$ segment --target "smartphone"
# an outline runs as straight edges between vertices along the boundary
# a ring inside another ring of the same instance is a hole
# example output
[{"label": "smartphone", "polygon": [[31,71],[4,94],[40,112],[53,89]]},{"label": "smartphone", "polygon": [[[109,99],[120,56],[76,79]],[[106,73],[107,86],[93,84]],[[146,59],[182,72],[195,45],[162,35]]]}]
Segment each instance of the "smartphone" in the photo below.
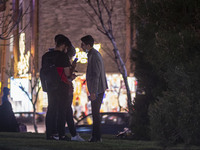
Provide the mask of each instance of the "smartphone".
[{"label": "smartphone", "polygon": [[76,63],[78,60],[78,58],[75,58],[73,62]]}]

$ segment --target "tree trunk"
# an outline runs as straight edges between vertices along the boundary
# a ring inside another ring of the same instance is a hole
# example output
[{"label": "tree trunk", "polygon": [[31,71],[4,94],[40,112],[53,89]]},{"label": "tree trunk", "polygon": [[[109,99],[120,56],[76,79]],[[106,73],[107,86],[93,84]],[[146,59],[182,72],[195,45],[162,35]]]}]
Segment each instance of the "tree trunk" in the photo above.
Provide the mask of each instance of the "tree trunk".
[{"label": "tree trunk", "polygon": [[[129,112],[130,114],[132,111],[131,94],[130,89],[128,83],[127,76],[127,72],[126,67],[121,57],[118,49],[116,43],[113,33],[112,26],[112,22],[111,18],[113,10],[113,4],[112,0],[110,4],[109,1],[100,0],[102,1],[96,0],[96,3],[92,3],[95,2],[95,1],[91,1],[87,0],[85,1],[93,11],[94,13],[98,18],[100,25],[101,23],[101,28],[96,22],[97,29],[106,36],[108,37],[112,44],[114,49],[115,59],[116,63],[118,67],[119,72],[122,74],[124,82],[126,87],[127,95],[127,101]],[[103,10],[104,9],[106,13],[104,15],[106,15],[108,19],[105,22],[105,17],[103,17]],[[93,15],[89,15],[89,19],[94,20]],[[87,14],[89,14],[91,13],[88,13],[86,10]]]},{"label": "tree trunk", "polygon": [[132,113],[133,109],[132,108],[132,104],[131,100],[132,102],[131,94],[128,82],[127,77],[128,76],[123,76],[124,82],[126,87],[127,93],[127,99],[128,105],[129,113]]},{"label": "tree trunk", "polygon": [[35,132],[38,133],[36,121],[36,109],[34,104],[33,106],[33,111],[34,109],[33,114],[33,124]]},{"label": "tree trunk", "polygon": [[109,35],[111,41],[113,45],[114,49],[115,58],[119,71],[122,75],[125,85],[127,93],[127,101],[128,105],[129,113],[132,113],[132,107],[131,98],[131,94],[127,78],[127,71],[124,63],[122,59],[121,58],[119,51],[117,48],[116,42],[115,42],[114,38],[113,38]]}]

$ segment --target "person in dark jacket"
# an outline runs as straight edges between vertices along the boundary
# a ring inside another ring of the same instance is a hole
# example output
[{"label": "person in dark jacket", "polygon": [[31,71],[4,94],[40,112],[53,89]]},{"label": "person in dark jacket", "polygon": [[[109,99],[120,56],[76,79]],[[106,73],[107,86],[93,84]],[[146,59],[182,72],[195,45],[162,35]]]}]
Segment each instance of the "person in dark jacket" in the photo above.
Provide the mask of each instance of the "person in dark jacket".
[{"label": "person in dark jacket", "polygon": [[0,132],[19,132],[19,125],[16,119],[13,111],[12,106],[8,99],[8,97],[10,93],[10,89],[6,87],[3,88],[2,105],[0,107]]},{"label": "person in dark jacket", "polygon": [[[49,140],[65,140],[70,141],[68,140],[79,141],[85,141],[76,133],[76,129],[74,125],[72,107],[71,109],[72,99],[71,97],[73,93],[69,92],[70,91],[74,92],[73,91],[72,87],[72,83],[67,79],[71,77],[71,71],[70,69],[71,65],[70,60],[67,53],[72,47],[71,41],[65,36],[61,34],[59,34],[55,36],[55,48],[50,50],[43,55],[42,58],[42,67],[43,67],[47,66],[44,64],[50,64],[46,62],[52,62],[52,66],[56,66],[57,71],[59,75],[59,80],[60,80],[56,88],[50,89],[53,87],[48,87],[48,85],[47,85],[48,107],[47,111],[45,125],[46,123],[46,139]],[[70,131],[71,135],[70,139],[65,133],[65,126],[66,120]]]}]

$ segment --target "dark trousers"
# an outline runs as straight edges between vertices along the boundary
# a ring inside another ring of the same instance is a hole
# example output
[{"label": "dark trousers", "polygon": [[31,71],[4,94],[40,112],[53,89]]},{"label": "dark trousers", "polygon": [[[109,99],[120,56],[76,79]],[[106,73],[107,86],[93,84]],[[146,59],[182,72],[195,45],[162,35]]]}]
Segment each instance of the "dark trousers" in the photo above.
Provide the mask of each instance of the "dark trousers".
[{"label": "dark trousers", "polygon": [[76,135],[76,129],[74,124],[73,113],[72,107],[71,107],[73,99],[73,95],[69,95],[67,100],[66,115],[66,121],[71,135],[74,136]]},{"label": "dark trousers", "polygon": [[57,128],[59,136],[60,137],[65,136],[65,131],[66,115],[67,102],[68,96],[68,85],[66,85],[66,84],[62,82],[60,85],[59,89],[59,93],[60,99],[58,100],[59,106],[58,113]]},{"label": "dark trousers", "polygon": [[103,99],[104,93],[101,93],[100,95],[99,93],[96,99],[96,100],[91,101],[92,111],[93,122],[93,126],[92,137],[98,140],[100,140],[101,136],[101,125],[100,110],[101,104]]},{"label": "dark trousers", "polygon": [[47,92],[48,96],[48,107],[46,117],[46,134],[47,138],[52,135],[58,133],[59,135],[59,137],[65,136],[65,131],[66,113],[67,104],[68,90],[68,86],[64,83],[62,82],[57,90],[53,91]]},{"label": "dark trousers", "polygon": [[58,96],[56,91],[50,91],[52,92],[47,92],[48,98],[48,105],[47,110],[45,123],[46,127],[46,137],[49,138],[49,137],[58,133],[57,130],[57,116],[58,104],[57,102]]}]

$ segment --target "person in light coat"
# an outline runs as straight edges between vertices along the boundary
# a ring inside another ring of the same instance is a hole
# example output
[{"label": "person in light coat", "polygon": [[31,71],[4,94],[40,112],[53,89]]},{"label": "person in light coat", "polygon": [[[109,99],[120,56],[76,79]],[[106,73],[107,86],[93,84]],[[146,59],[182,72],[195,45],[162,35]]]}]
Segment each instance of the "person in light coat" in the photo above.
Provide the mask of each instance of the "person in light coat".
[{"label": "person in light coat", "polygon": [[104,94],[106,89],[108,88],[107,83],[104,66],[102,57],[100,53],[95,49],[93,48],[94,42],[94,40],[92,36],[91,35],[87,35],[81,38],[82,43],[81,44],[81,48],[87,53],[88,57],[88,62],[86,74],[86,78],[88,90],[90,95],[89,96],[89,100],[91,100],[92,111],[93,123],[93,127],[92,136],[89,141],[90,142],[101,142],[101,126],[100,109]]}]

